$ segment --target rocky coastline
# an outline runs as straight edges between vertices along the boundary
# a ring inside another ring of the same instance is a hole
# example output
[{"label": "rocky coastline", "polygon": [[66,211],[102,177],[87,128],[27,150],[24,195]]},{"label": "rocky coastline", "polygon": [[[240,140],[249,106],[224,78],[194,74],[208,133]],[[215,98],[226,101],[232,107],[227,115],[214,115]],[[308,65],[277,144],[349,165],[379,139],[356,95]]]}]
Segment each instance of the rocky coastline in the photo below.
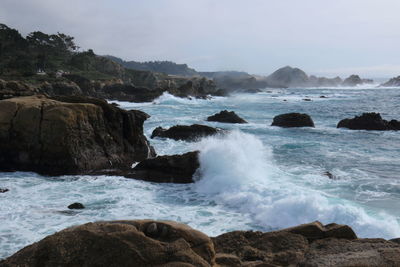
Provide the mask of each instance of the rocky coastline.
[{"label": "rocky coastline", "polygon": [[358,238],[349,226],[334,224],[323,225],[318,221],[294,227],[271,232],[247,231],[238,231],[230,232],[214,237],[210,237],[184,224],[171,221],[135,220],[131,221],[106,221],[89,223],[64,229],[24,248],[0,262],[0,266],[5,267],[27,266],[31,267],[74,266],[192,266],[200,267],[287,266],[397,266],[400,262],[400,245],[396,240],[390,241],[379,239]]}]

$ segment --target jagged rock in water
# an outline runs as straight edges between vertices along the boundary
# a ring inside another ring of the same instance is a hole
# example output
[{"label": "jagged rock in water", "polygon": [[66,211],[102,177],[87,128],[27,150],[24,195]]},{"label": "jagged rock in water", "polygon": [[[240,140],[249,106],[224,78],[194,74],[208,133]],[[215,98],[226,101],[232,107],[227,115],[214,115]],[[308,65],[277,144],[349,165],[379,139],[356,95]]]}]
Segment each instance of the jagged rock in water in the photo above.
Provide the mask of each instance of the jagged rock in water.
[{"label": "jagged rock in water", "polygon": [[282,114],[274,117],[271,126],[288,127],[315,127],[314,123],[310,116],[308,114],[294,113],[285,113],[287,114]]},{"label": "jagged rock in water", "polygon": [[160,127],[155,128],[152,133],[151,138],[159,137],[164,138],[168,138],[176,140],[194,141],[200,138],[217,134],[222,131],[221,130],[211,127],[204,125],[194,124],[189,126],[183,125],[179,125],[173,126],[167,129]]},{"label": "jagged rock in water", "polygon": [[342,85],[345,86],[355,86],[363,84],[369,84],[373,83],[373,80],[369,79],[362,79],[357,75],[351,75],[343,81]]},{"label": "jagged rock in water", "polygon": [[382,84],[379,86],[388,87],[400,87],[400,76],[397,76]]},{"label": "jagged rock in water", "polygon": [[75,202],[77,203],[73,203],[68,206],[68,209],[83,209],[86,207],[81,203]]},{"label": "jagged rock in water", "polygon": [[400,121],[394,120],[388,121],[383,119],[379,113],[364,113],[360,116],[356,116],[351,119],[347,118],[342,120],[338,123],[337,128],[347,128],[353,130],[381,130],[379,131],[388,130],[400,130]]},{"label": "jagged rock in water", "polygon": [[9,189],[5,188],[0,188],[0,193],[5,193],[9,191]]},{"label": "jagged rock in water", "polygon": [[241,118],[233,111],[230,112],[226,110],[224,110],[222,111],[209,117],[208,116],[207,121],[213,121],[227,123],[246,123],[248,122]]},{"label": "jagged rock in water", "polygon": [[109,104],[105,100],[83,97],[58,97],[50,98],[43,96],[32,96],[0,100],[0,171],[34,171],[41,174],[52,175],[77,174],[88,173],[102,169],[126,167],[131,165],[135,161],[140,161],[147,158],[151,151],[148,142],[143,134],[143,123],[148,115],[140,111],[126,111]]},{"label": "jagged rock in water", "polygon": [[193,177],[197,169],[199,168],[198,151],[193,152],[189,152],[181,155],[170,155],[160,156],[153,158],[147,159],[141,162],[132,169],[129,173],[123,174],[125,177],[161,183],[194,183]]}]

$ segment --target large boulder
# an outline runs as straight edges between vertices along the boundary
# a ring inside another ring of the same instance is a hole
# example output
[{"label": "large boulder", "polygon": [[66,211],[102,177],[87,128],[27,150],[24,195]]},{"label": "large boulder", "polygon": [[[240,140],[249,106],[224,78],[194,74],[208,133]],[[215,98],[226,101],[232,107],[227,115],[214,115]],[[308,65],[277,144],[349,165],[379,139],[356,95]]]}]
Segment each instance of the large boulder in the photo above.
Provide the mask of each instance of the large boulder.
[{"label": "large boulder", "polygon": [[200,138],[208,136],[214,135],[220,132],[220,130],[209,126],[196,124],[188,126],[184,125],[178,125],[171,127],[167,129],[160,127],[155,128],[152,133],[151,138],[159,137],[164,138],[168,138],[176,140],[194,141]]},{"label": "large boulder", "polygon": [[120,267],[143,266],[169,266],[204,267],[215,266],[215,254],[212,242],[208,236],[183,224],[167,221],[138,220],[136,221],[119,221],[88,223],[80,226],[68,228],[45,238],[38,242],[26,247],[0,263],[3,267],[26,266],[32,267],[75,266],[116,266]]},{"label": "large boulder", "polygon": [[271,126],[276,126],[288,128],[289,127],[315,127],[312,119],[308,114],[294,113],[285,113],[287,114],[282,114],[274,117]]},{"label": "large boulder", "polygon": [[33,171],[43,174],[56,175],[90,173],[102,169],[126,167],[131,165],[135,161],[145,160],[151,153],[151,149],[143,133],[143,123],[148,115],[140,111],[126,111],[109,104],[104,100],[92,98],[78,97],[58,97],[53,99],[43,96],[32,96],[8,99],[0,101],[0,171]]},{"label": "large boulder", "polygon": [[364,113],[360,116],[356,116],[351,119],[347,118],[342,120],[338,123],[337,128],[347,128],[353,130],[381,130],[379,131],[388,130],[400,130],[400,121],[394,120],[388,121],[383,119],[379,113]]},{"label": "large boulder", "polygon": [[180,155],[171,155],[159,156],[154,158],[150,158],[145,160],[141,162],[137,165],[128,173],[123,174],[125,177],[161,183],[190,183],[194,182],[193,176],[198,168],[199,168],[198,151],[190,152]]},{"label": "large boulder", "polygon": [[232,111],[230,112],[226,110],[224,110],[222,111],[209,117],[208,116],[207,121],[213,121],[227,123],[247,123],[244,119],[240,118],[236,113]]}]

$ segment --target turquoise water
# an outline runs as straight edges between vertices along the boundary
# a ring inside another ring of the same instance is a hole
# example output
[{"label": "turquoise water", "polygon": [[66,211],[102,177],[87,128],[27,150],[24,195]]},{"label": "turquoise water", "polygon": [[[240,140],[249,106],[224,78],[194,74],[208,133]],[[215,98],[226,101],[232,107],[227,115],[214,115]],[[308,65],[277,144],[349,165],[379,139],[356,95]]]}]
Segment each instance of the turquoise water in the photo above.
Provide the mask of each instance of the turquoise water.
[{"label": "turquoise water", "polygon": [[[400,237],[400,132],[354,131],[335,128],[339,120],[366,112],[380,112],[385,119],[400,119],[400,89],[330,89],[276,89],[254,94],[240,94],[228,97],[219,97],[208,100],[192,100],[176,98],[170,95],[164,95],[152,103],[143,104],[118,102],[123,108],[141,109],[152,116],[145,123],[145,134],[149,137],[155,127],[200,123],[232,130],[230,134],[220,137],[206,138],[193,143],[159,139],[150,139],[158,154],[175,154],[197,149],[201,151],[200,158],[201,166],[197,174],[196,183],[189,185],[157,184],[116,177],[65,176],[56,178],[44,177],[31,173],[0,173],[0,187],[10,188],[10,192],[0,195],[0,258],[8,256],[24,246],[66,227],[90,221],[101,220],[148,218],[174,220],[186,223],[210,235],[238,229],[272,230],[317,220],[327,223],[335,222],[349,224],[360,237],[380,237],[389,238]],[[270,126],[273,116],[289,112],[308,113],[314,120],[316,128],[287,129]],[[224,109],[233,110],[250,123],[241,125],[235,125],[203,121],[206,117]],[[73,202],[83,202],[88,209],[70,212],[66,207]],[[333,181],[323,174],[328,170],[337,178]],[[313,99],[309,103],[304,98]]]}]

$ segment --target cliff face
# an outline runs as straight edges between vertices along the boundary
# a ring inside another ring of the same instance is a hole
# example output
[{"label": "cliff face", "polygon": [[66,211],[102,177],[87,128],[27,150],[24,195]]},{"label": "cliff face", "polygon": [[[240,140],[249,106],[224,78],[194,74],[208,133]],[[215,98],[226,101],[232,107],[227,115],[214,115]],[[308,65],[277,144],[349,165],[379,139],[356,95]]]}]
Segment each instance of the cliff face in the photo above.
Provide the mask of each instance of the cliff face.
[{"label": "cliff face", "polygon": [[146,159],[151,153],[150,147],[143,133],[143,123],[147,116],[144,112],[137,111],[126,111],[110,105],[106,101],[92,98],[72,97],[60,97],[53,99],[42,96],[32,96],[13,98],[0,101],[0,171],[34,171],[42,174],[57,175],[87,173],[103,169],[114,168],[129,168],[133,162]]}]

